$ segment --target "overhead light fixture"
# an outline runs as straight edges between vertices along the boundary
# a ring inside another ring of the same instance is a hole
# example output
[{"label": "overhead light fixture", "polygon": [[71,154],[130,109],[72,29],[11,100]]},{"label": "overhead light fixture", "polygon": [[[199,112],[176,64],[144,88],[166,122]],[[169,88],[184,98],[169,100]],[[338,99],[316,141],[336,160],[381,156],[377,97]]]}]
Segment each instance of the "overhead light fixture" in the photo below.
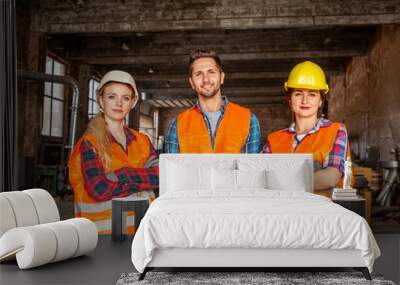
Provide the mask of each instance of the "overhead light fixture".
[{"label": "overhead light fixture", "polygon": [[146,94],[147,96],[146,92],[140,92],[142,102],[143,101],[147,100],[146,99]]},{"label": "overhead light fixture", "polygon": [[170,88],[171,86],[170,81],[167,81],[165,85],[165,87]]},{"label": "overhead light fixture", "polygon": [[331,38],[327,37],[326,37],[323,42],[325,44],[323,45],[328,45],[332,42]]},{"label": "overhead light fixture", "polygon": [[126,51],[130,50],[129,46],[124,42],[121,44],[121,49],[125,51]]},{"label": "overhead light fixture", "polygon": [[155,72],[152,66],[150,66],[148,70],[149,75],[150,74],[154,74]]}]

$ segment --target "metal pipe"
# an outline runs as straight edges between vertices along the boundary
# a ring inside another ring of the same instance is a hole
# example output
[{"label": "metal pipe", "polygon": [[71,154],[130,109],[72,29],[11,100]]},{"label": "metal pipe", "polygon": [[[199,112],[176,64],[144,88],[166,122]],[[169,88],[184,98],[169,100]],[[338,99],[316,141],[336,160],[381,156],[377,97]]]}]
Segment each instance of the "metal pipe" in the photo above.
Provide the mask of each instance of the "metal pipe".
[{"label": "metal pipe", "polygon": [[78,111],[79,97],[79,89],[78,82],[73,78],[69,76],[63,76],[47,74],[38,72],[30,71],[18,70],[18,78],[25,79],[36,80],[46,82],[52,82],[64,84],[68,85],[71,87],[73,94],[72,101],[70,109],[71,109],[70,126],[69,136],[67,148],[71,151],[73,147],[75,142],[77,115]]}]

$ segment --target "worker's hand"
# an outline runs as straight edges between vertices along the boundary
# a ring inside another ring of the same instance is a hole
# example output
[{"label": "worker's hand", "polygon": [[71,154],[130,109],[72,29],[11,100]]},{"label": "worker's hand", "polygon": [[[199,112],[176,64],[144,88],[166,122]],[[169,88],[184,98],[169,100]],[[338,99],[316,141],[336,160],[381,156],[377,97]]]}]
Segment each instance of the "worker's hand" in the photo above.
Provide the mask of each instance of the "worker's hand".
[{"label": "worker's hand", "polygon": [[109,172],[107,173],[106,174],[106,178],[111,181],[116,182],[120,181],[118,179],[118,178],[114,172]]}]

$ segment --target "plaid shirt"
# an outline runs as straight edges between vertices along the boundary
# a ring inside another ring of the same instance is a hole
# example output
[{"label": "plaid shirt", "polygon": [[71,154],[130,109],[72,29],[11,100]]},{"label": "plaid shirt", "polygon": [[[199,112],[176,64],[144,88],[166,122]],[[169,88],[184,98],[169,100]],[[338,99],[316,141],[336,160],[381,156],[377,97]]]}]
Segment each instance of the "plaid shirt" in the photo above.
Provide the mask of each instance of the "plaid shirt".
[{"label": "plaid shirt", "polygon": [[[97,201],[107,201],[114,197],[124,197],[137,192],[148,190],[158,189],[159,183],[159,177],[158,156],[151,144],[150,143],[151,150],[147,162],[143,168],[136,168],[124,167],[112,172],[105,172],[103,164],[95,149],[89,141],[83,140],[80,147],[81,155],[81,167],[84,178],[85,188],[90,196]],[[137,138],[128,128],[124,128],[126,139],[126,144],[127,148]],[[114,139],[113,143],[117,143]]]},{"label": "plaid shirt", "polygon": [[[344,164],[346,160],[347,144],[348,139],[347,135],[347,131],[344,125],[342,123],[339,128],[331,151],[328,156],[323,163],[322,168],[331,167],[337,168],[342,176],[343,175],[344,169]],[[328,120],[320,118],[317,123],[305,136],[300,139],[295,135],[293,142],[294,151],[301,142],[307,135],[312,134],[318,132],[320,128],[328,127],[333,123]],[[296,133],[295,123],[293,123],[285,130],[291,133]],[[271,153],[270,147],[267,141],[263,149],[263,153]]]},{"label": "plaid shirt", "polygon": [[[259,153],[260,149],[261,137],[260,125],[255,115],[251,112],[250,124],[250,128],[248,136],[245,145],[241,148],[241,153]],[[168,133],[165,139],[165,153],[180,153],[178,136],[177,129],[177,119],[175,118],[172,122],[168,131]],[[199,102],[197,100],[196,107],[200,110],[206,125],[211,139],[211,143],[214,149],[215,136],[211,136],[211,126],[208,118],[201,109]],[[224,115],[225,110],[228,103],[228,99],[224,96],[223,99],[223,103],[220,110],[221,114],[218,120],[217,126],[218,126]]]}]

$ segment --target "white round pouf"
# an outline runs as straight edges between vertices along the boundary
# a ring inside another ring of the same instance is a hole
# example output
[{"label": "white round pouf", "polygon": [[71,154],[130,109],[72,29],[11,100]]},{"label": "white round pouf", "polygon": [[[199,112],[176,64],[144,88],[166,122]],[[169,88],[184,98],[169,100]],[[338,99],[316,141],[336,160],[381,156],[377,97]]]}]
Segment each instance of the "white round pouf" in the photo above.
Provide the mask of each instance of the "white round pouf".
[{"label": "white round pouf", "polygon": [[38,215],[39,223],[40,224],[55,222],[60,220],[59,212],[56,204],[53,198],[48,191],[41,189],[29,189],[22,192],[29,195],[33,202],[36,209],[37,215]]},{"label": "white round pouf", "polygon": [[74,226],[77,231],[78,235],[78,248],[74,256],[74,257],[85,254],[95,249],[97,245],[98,237],[98,233],[95,224],[91,221],[85,218],[74,218],[63,221],[69,223]]},{"label": "white round pouf", "polygon": [[9,201],[7,198],[1,195],[3,193],[0,193],[0,221],[1,219],[0,226],[0,237],[6,232],[10,229],[14,228],[17,226],[15,216],[13,210]]},{"label": "white round pouf", "polygon": [[57,222],[40,225],[46,227],[52,230],[56,236],[57,248],[56,254],[51,262],[55,262],[73,257],[78,249],[78,234],[74,228],[70,223],[66,223],[65,221],[60,221],[62,222]]},{"label": "white round pouf", "polygon": [[9,201],[14,213],[17,227],[22,227],[35,225],[39,223],[38,217],[35,206],[32,200],[29,195],[21,191],[13,191],[9,192],[4,192],[0,194],[4,197]]},{"label": "white round pouf", "polygon": [[27,269],[49,263],[55,256],[57,248],[56,236],[51,229],[39,226],[35,226],[15,228],[8,231],[4,234],[0,240],[0,258],[11,257],[15,254],[18,265],[20,269]]}]

